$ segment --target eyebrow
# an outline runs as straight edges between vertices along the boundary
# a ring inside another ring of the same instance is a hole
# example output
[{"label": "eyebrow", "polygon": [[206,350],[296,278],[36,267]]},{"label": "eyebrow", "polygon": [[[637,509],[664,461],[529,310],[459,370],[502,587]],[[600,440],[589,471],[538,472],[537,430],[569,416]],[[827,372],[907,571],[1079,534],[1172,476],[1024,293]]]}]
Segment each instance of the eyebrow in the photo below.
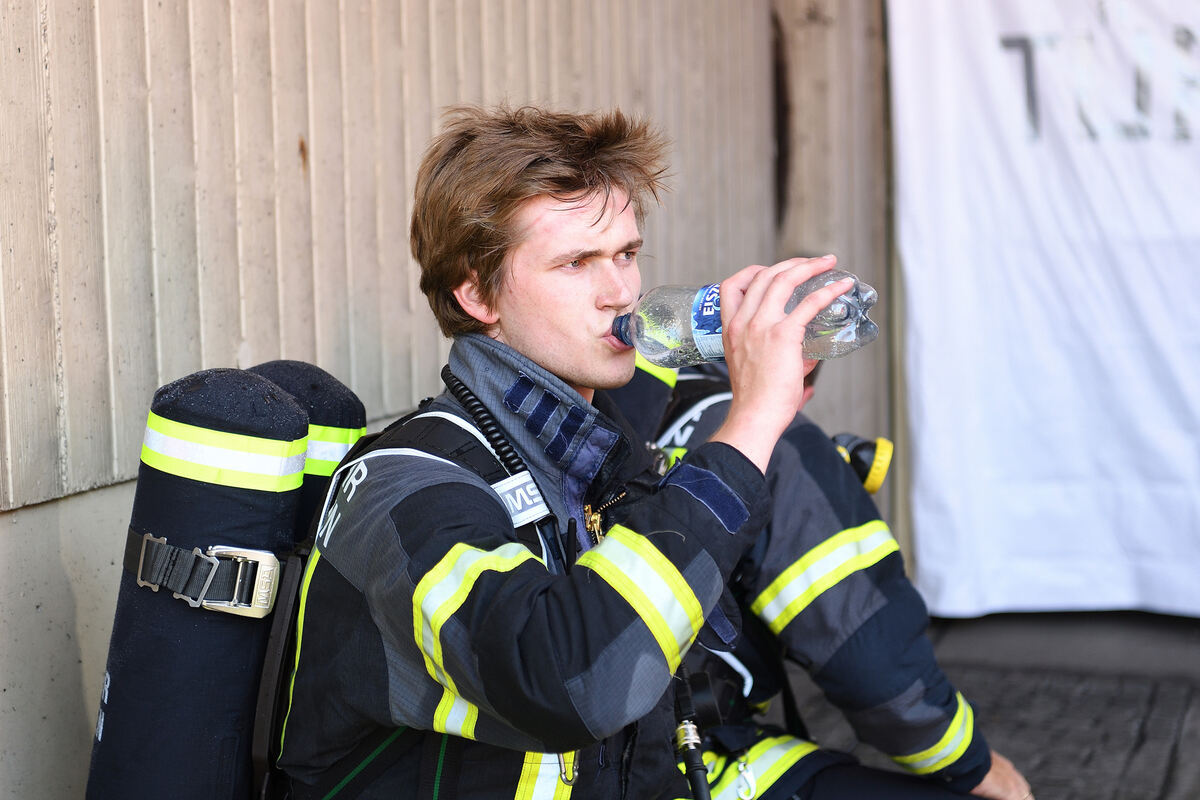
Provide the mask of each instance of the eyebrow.
[{"label": "eyebrow", "polygon": [[[562,253],[548,260],[550,264],[561,264],[576,260],[586,260],[603,254],[601,250],[595,249],[590,250],[570,251]],[[626,243],[613,252],[620,253],[640,249],[644,243],[643,238],[637,238]]]}]

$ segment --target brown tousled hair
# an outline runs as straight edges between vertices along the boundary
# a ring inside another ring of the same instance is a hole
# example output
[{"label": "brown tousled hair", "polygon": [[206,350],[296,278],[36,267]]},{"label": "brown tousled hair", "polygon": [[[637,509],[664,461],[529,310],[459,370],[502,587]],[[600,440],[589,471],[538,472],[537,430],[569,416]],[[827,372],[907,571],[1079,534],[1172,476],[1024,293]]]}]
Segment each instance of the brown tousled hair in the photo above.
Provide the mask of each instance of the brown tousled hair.
[{"label": "brown tousled hair", "polygon": [[598,194],[607,199],[616,187],[627,193],[641,228],[647,194],[658,201],[663,185],[667,140],[644,120],[632,119],[618,110],[589,114],[560,113],[534,107],[523,108],[460,106],[448,110],[443,131],[432,140],[417,174],[410,234],[411,251],[421,267],[420,286],[445,336],[484,331],[486,326],[463,311],[452,292],[464,282],[475,279],[484,302],[493,307],[502,284],[505,259],[510,249],[519,243],[513,220],[524,202],[539,196],[550,196],[558,200],[586,202]]}]

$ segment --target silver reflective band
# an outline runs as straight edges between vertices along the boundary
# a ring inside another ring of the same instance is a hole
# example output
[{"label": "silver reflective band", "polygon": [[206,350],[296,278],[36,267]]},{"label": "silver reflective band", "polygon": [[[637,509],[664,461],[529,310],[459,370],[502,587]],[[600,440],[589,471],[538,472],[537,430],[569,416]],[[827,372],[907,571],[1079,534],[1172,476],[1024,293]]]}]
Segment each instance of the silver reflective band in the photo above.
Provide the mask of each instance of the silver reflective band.
[{"label": "silver reflective band", "polygon": [[956,692],[957,710],[943,738],[931,748],[921,752],[906,756],[892,757],[896,762],[906,769],[917,774],[926,774],[943,769],[958,759],[966,749],[973,738],[973,710],[960,692]]},{"label": "silver reflective band", "polygon": [[286,476],[304,472],[306,453],[285,457],[254,453],[193,442],[166,435],[147,426],[143,444],[151,450],[165,456],[218,469],[226,469],[269,476]]},{"label": "silver reflective band", "polygon": [[[689,606],[700,607],[690,587],[680,576],[678,587],[686,595],[682,597],[676,593],[675,588],[639,553],[622,540],[621,532],[614,529],[599,545],[588,552],[593,559],[603,558],[615,566],[621,575],[627,577],[629,584],[642,593],[651,608],[646,608],[629,596],[625,597],[652,630],[673,670],[699,628],[689,612]],[[663,640],[650,614],[655,614],[671,638],[669,642]],[[620,587],[614,587],[624,595]],[[630,536],[638,535],[630,531]]]},{"label": "silver reflective band", "polygon": [[340,462],[352,446],[348,443],[325,441],[309,438],[307,446],[307,458],[325,461]]},{"label": "silver reflective band", "polygon": [[770,625],[787,612],[792,603],[803,599],[825,580],[836,576],[840,579],[857,558],[864,556],[877,548],[893,541],[892,535],[886,527],[882,526],[861,539],[847,541],[810,564],[778,591],[777,595],[764,605],[757,614]]}]

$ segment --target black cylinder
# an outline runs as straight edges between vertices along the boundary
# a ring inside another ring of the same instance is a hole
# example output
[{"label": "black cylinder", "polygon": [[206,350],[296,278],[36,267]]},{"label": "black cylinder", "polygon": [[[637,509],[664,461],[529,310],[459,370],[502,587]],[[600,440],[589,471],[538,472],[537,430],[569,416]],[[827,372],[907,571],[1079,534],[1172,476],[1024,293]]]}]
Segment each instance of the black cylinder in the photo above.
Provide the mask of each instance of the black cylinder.
[{"label": "black cylinder", "polygon": [[[183,800],[251,797],[250,738],[258,681],[271,618],[255,619],[191,606],[164,588],[156,592],[139,584],[129,569],[122,572],[87,788],[87,798],[168,797]],[[158,389],[153,399],[129,526],[135,537],[147,533],[187,550],[224,545],[283,554],[291,549],[308,427],[307,412],[288,394],[264,378],[242,370],[216,369],[200,371]]]}]

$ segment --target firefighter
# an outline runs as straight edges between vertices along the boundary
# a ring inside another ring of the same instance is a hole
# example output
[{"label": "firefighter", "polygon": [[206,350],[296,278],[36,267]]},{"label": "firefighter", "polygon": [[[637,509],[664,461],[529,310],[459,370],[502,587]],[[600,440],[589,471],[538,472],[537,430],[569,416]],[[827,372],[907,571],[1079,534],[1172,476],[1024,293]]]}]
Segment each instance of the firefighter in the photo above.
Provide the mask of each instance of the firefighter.
[{"label": "firefighter", "polygon": [[[774,447],[801,402],[806,364],[797,358],[806,322],[847,287],[834,283],[787,315],[782,310],[796,285],[831,266],[833,259],[797,259],[740,270],[722,284],[722,307],[736,396],[724,425],[665,474],[657,473],[616,409],[595,393],[630,380],[635,354],[610,333],[614,317],[631,309],[639,293],[643,209],[661,190],[666,142],[653,129],[618,112],[578,115],[537,110],[458,108],[430,145],[417,176],[410,237],[425,293],[443,333],[452,338],[445,392],[422,411],[484,435],[500,460],[521,462],[520,491],[489,481],[445,451],[440,457],[413,446],[379,448],[349,459],[333,476],[301,595],[298,646],[280,759],[298,798],[353,792],[371,797],[653,798],[687,795],[671,744],[674,672],[697,639],[719,649],[735,639],[736,625],[719,605],[733,568],[766,522],[765,470]],[[522,521],[539,518],[533,537]]]},{"label": "firefighter", "polygon": [[[783,434],[767,469],[767,479],[774,501],[768,524],[734,571],[734,590],[743,614],[743,634],[732,654],[711,654],[700,648],[688,659],[694,672],[705,672],[714,684],[713,703],[721,709],[724,724],[707,730],[715,797],[725,788],[766,798],[786,798],[810,780],[797,797],[929,798],[968,794],[998,800],[1022,800],[1033,796],[1028,783],[1007,758],[990,750],[968,703],[941,671],[925,633],[929,621],[923,601],[906,577],[899,548],[867,491],[877,489],[887,464],[863,463],[861,475],[850,466],[850,454],[801,412]],[[609,393],[641,436],[676,459],[706,440],[722,424],[730,408],[730,382],[723,364],[704,365],[674,373],[641,360],[633,381]],[[782,658],[802,666],[828,699],[842,711],[860,740],[875,746],[914,778],[884,774],[848,762],[828,769],[797,716]],[[785,730],[765,724],[759,711],[769,699],[784,703]],[[817,369],[806,375],[804,403],[813,396]],[[786,775],[770,765],[784,755],[795,761]]]}]

